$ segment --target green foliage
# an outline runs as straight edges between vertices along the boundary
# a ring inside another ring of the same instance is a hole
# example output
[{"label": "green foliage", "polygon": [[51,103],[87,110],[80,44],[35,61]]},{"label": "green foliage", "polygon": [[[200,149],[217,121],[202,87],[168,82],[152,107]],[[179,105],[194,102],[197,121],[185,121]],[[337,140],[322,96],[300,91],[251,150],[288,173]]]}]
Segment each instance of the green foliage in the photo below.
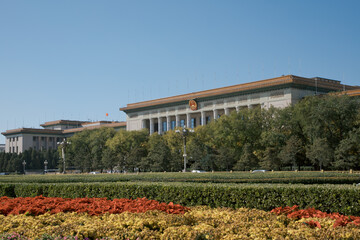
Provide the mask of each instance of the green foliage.
[{"label": "green foliage", "polygon": [[120,171],[128,171],[133,172],[136,168],[140,168],[140,164],[143,157],[147,156],[147,150],[146,146],[148,139],[148,134],[145,130],[141,131],[129,131],[119,130],[113,137],[108,139],[106,143],[106,147],[110,149],[112,155],[116,156],[116,161],[117,159],[116,165]]},{"label": "green foliage", "polygon": [[299,169],[305,162],[305,154],[304,143],[296,136],[291,136],[286,142],[285,146],[282,149],[279,155],[280,158],[283,164],[285,165],[297,167]]},{"label": "green foliage", "polygon": [[182,134],[177,133],[174,131],[169,131],[162,135],[166,144],[170,151],[171,157],[169,164],[169,167],[170,171],[174,172],[181,171],[183,168],[183,139],[181,135]]},{"label": "green foliage", "polygon": [[35,150],[30,148],[31,149],[27,150],[20,154],[12,153],[3,153],[5,152],[0,153],[0,172],[5,172],[19,173],[23,174],[23,162],[26,161],[26,170],[44,170],[44,161],[47,160],[48,162],[48,169],[53,169],[57,167],[59,160],[58,154],[56,150],[40,151]]},{"label": "green foliage", "polygon": [[[253,170],[259,168],[269,170],[314,169],[337,170],[360,169],[360,138],[360,98],[336,95],[306,97],[296,104],[282,109],[275,108],[263,109],[257,108],[232,111],[230,115],[221,117],[204,126],[198,126],[195,131],[187,136],[187,169],[194,169],[210,171]],[[147,130],[139,131],[125,131],[121,130],[117,132],[110,128],[80,131],[68,140],[72,143],[66,147],[66,166],[79,169],[83,172],[113,170],[121,172],[133,172],[166,171],[177,172],[183,170],[183,139],[182,135],[172,130],[159,135],[155,133],[150,137]],[[42,153],[31,150],[19,155],[11,154],[0,154],[0,172],[22,172],[21,162],[26,159],[28,169],[42,169],[44,160],[49,160],[49,168],[61,167],[64,165],[51,153]]]},{"label": "green foliage", "polygon": [[165,140],[161,136],[157,134],[154,134],[150,136],[148,143],[148,155],[145,160],[146,161],[148,165],[148,169],[152,171],[158,172],[165,171],[170,171],[170,169],[171,153],[170,149],[166,144]]},{"label": "green foliage", "polygon": [[360,207],[359,203],[360,195],[360,188],[355,186],[333,185],[312,186],[314,185],[286,185],[280,184],[276,185],[256,184],[214,184],[192,183],[155,183],[141,182],[133,183],[130,182],[126,183],[74,183],[70,184],[66,183],[62,184],[17,184],[11,185],[14,189],[15,197],[24,197],[41,195],[51,197],[64,197],[68,198],[91,197],[103,197],[111,199],[118,198],[140,198],[144,197],[163,202],[172,202],[188,206],[203,205],[214,207],[224,207],[239,208],[243,207],[270,210],[276,207],[297,205],[301,208],[313,207],[325,212],[337,212],[348,215],[360,215]]},{"label": "green foliage", "polygon": [[316,138],[315,140],[314,138],[312,145],[309,145],[306,152],[306,155],[311,161],[315,166],[319,166],[320,169],[327,168],[329,167],[334,155],[333,151],[328,144],[326,140],[327,139],[322,139]]},{"label": "green foliage", "polygon": [[240,172],[226,172],[184,173],[175,172],[157,173],[148,173],[106,174],[68,174],[64,175],[60,174],[54,175],[50,174],[44,175],[16,175],[0,176],[0,183],[64,183],[87,182],[100,182],[104,183],[109,182],[178,182],[211,183],[275,183],[298,184],[352,184],[359,183],[359,173],[342,172],[273,172],[268,172],[262,173]]},{"label": "green foliage", "polygon": [[256,156],[254,155],[252,147],[250,144],[246,143],[244,146],[244,148],[241,156],[239,161],[238,161],[234,167],[235,170],[245,171],[249,171],[250,170],[258,167],[258,160]]},{"label": "green foliage", "polygon": [[335,168],[340,169],[359,169],[360,167],[360,128],[357,128],[350,132],[347,138],[343,139],[337,149],[336,148],[335,157],[336,161],[334,163]]}]

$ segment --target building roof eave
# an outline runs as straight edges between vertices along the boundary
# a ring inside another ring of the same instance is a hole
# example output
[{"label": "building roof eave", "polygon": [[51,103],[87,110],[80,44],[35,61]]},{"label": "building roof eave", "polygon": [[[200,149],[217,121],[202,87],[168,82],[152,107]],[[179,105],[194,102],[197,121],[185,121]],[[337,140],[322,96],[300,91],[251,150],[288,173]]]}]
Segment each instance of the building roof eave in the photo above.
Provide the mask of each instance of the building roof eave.
[{"label": "building roof eave", "polygon": [[30,133],[37,134],[48,134],[61,135],[62,133],[62,131],[60,130],[42,129],[28,128],[20,128],[18,129],[14,129],[8,130],[5,132],[0,133],[5,136],[13,135],[18,134]]},{"label": "building roof eave", "polygon": [[280,76],[281,77],[241,84],[220,88],[197,92],[170,97],[129,104],[125,107],[120,108],[120,111],[124,111],[126,113],[138,112],[147,109],[152,109],[167,106],[174,106],[183,104],[191,99],[197,99],[200,101],[206,99],[215,99],[226,96],[234,95],[238,94],[239,95],[251,92],[262,91],[265,89],[284,86],[288,84],[292,84],[297,87],[304,88],[314,88],[321,89],[325,92],[334,91],[338,91],[345,87],[348,89],[353,89],[353,86],[342,85],[339,81],[321,78],[306,78],[293,75]]}]

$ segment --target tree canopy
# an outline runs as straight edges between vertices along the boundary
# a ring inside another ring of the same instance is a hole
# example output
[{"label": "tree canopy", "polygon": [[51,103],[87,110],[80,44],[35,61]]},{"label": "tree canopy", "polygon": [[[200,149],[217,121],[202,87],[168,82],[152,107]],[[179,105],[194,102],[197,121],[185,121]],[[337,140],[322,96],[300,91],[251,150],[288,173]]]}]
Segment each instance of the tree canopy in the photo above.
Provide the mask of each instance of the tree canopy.
[{"label": "tree canopy", "polygon": [[[325,95],[306,97],[296,104],[282,109],[276,108],[262,109],[258,108],[235,111],[204,126],[200,126],[187,136],[187,168],[209,171],[249,170],[259,168],[270,170],[299,170],[306,169],[321,170],[337,170],[360,169],[360,98],[343,95]],[[164,133],[160,136],[156,133],[149,135],[147,130],[137,131],[116,131],[110,128],[101,128],[93,130],[85,130],[76,134],[67,140],[72,143],[66,149],[67,165],[77,168],[84,172],[97,170],[126,171],[181,171],[183,167],[183,136],[173,130]],[[42,168],[44,158],[55,159],[30,150],[19,155],[0,153],[0,171],[22,171],[21,159],[27,159],[29,168]],[[61,165],[61,161],[51,160],[51,166]]]}]

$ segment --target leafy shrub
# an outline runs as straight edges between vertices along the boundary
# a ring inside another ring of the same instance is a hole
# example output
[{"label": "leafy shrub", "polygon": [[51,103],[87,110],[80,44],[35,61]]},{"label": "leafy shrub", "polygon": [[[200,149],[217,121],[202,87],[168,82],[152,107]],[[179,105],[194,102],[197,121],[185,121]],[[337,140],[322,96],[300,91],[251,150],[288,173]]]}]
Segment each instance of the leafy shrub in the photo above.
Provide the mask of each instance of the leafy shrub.
[{"label": "leafy shrub", "polygon": [[41,195],[48,197],[79,198],[86,197],[106,198],[110,199],[119,198],[128,198],[135,199],[144,197],[162,202],[172,202],[186,206],[191,206],[206,205],[212,207],[224,207],[239,208],[243,207],[267,210],[282,206],[290,206],[297,205],[301,208],[313,207],[325,212],[338,212],[342,214],[360,216],[360,188],[352,185],[332,185],[268,184],[225,184],[181,183],[159,183],[137,182],[126,182],[124,183],[77,183],[67,184],[63,183],[55,184],[17,184],[7,185],[14,188],[9,193],[15,193],[15,197],[33,197]]}]

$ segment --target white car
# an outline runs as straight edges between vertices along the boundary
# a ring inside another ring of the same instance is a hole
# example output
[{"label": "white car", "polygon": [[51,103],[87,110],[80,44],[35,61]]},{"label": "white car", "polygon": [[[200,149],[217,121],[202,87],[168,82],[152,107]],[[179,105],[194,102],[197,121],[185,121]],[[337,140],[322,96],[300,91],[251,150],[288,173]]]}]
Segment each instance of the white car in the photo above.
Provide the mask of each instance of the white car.
[{"label": "white car", "polygon": [[252,173],[259,173],[257,172],[265,173],[267,171],[265,170],[253,170]]}]

